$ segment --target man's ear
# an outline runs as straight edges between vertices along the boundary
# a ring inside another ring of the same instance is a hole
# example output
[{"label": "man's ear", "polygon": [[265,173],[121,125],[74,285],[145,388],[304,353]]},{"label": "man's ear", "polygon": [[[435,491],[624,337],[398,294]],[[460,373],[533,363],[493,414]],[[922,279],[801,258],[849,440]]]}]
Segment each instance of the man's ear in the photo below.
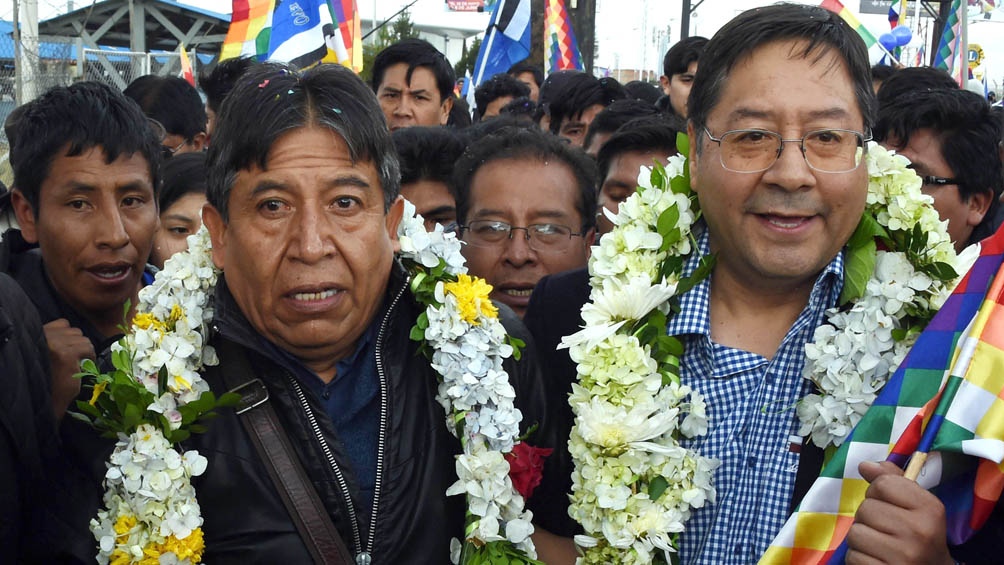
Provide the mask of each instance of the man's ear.
[{"label": "man's ear", "polygon": [[688,143],[689,141],[688,164],[692,190],[698,193],[699,185],[699,177],[697,163],[699,158],[697,149],[698,145],[701,141],[699,133],[695,131],[693,123],[688,121],[687,127]]},{"label": "man's ear", "polygon": [[989,209],[993,195],[993,191],[986,191],[970,195],[968,203],[967,217],[966,218],[967,224],[974,227],[982,221]]},{"label": "man's ear", "polygon": [[399,195],[392,204],[385,215],[385,225],[395,253],[400,252],[400,243],[398,237],[398,227],[403,217],[404,205],[404,198]]},{"label": "man's ear", "polygon": [[196,151],[202,151],[207,149],[207,135],[205,132],[201,132],[192,137],[192,145]]},{"label": "man's ear", "polygon": [[659,79],[662,90],[664,94],[668,96],[670,92],[669,88],[670,86],[670,78],[662,74]]},{"label": "man's ear", "polygon": [[21,191],[15,188],[11,194],[11,204],[20,227],[22,237],[29,243],[38,244],[37,221],[36,215],[31,205]]},{"label": "man's ear", "polygon": [[218,210],[207,202],[203,207],[202,212],[202,220],[210,234],[212,245],[212,256],[214,265],[221,270],[225,268],[225,254],[226,244],[225,237],[227,228],[227,224]]},{"label": "man's ear", "polygon": [[440,120],[440,125],[447,125],[449,118],[450,113],[453,107],[454,99],[452,95],[446,98],[443,102],[441,108],[442,112]]},{"label": "man's ear", "polygon": [[583,239],[585,247],[585,254],[588,261],[591,255],[591,248],[596,240],[596,235],[597,231],[595,227],[590,229],[583,235]]}]

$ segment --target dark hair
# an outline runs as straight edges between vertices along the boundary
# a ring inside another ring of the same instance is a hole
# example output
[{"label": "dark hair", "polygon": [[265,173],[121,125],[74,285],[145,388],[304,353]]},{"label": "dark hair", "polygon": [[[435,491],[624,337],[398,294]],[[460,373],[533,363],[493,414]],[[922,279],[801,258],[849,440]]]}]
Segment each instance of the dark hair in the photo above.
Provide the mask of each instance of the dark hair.
[{"label": "dark hair", "polygon": [[162,213],[184,196],[190,193],[206,194],[207,190],[207,164],[206,154],[202,152],[191,152],[178,155],[170,159],[167,159],[162,167],[162,176],[163,182],[158,197],[159,208]]},{"label": "dark hair", "polygon": [[[792,4],[777,4],[743,12],[720,29],[708,43],[700,60],[700,70],[696,75],[688,101],[688,118],[698,131],[705,126],[708,115],[719,100],[731,70],[759,48],[771,42],[803,40],[805,44],[794,56],[821,58],[830,49],[834,50],[846,65],[865,128],[871,128],[874,119],[875,101],[867,50],[863,40],[839,15],[820,7]],[[699,142],[696,149],[703,147]]]},{"label": "dark hair", "polygon": [[487,136],[497,134],[504,131],[508,132],[517,129],[522,129],[539,130],[539,128],[531,121],[516,115],[500,115],[500,116],[490,120],[479,122],[461,132],[461,138],[466,146],[476,143],[481,139]]},{"label": "dark hair", "polygon": [[18,123],[26,108],[26,104],[23,104],[14,108],[7,116],[4,123],[4,132],[6,137],[9,150],[12,149],[16,142],[17,136]]},{"label": "dark hair", "polygon": [[455,167],[451,187],[456,201],[458,222],[465,224],[470,207],[470,189],[472,180],[479,169],[490,162],[509,159],[520,160],[531,160],[553,164],[560,161],[570,169],[578,184],[579,196],[576,202],[576,208],[582,219],[581,232],[594,227],[596,222],[597,194],[596,186],[597,178],[595,164],[582,151],[572,147],[555,137],[534,128],[508,128],[478,139],[468,146]]},{"label": "dark hair", "polygon": [[545,110],[550,116],[550,131],[555,134],[559,133],[562,124],[565,120],[579,115],[593,105],[599,104],[605,107],[610,105],[614,101],[623,99],[627,96],[622,85],[614,79],[609,77],[598,79],[586,73],[576,72],[561,83],[551,97],[548,102],[542,102],[542,106],[546,106]]},{"label": "dark hair", "polygon": [[411,38],[400,41],[387,47],[376,56],[373,63],[371,84],[374,92],[378,90],[387,69],[396,64],[403,63],[407,65],[406,81],[410,84],[413,72],[418,67],[428,68],[435,78],[440,95],[441,103],[452,95],[455,82],[454,70],[444,55],[429,43],[423,40]]},{"label": "dark hair", "polygon": [[160,123],[168,134],[180,135],[187,141],[192,141],[195,136],[206,131],[207,117],[203,103],[196,89],[181,77],[166,77],[146,75],[136,79],[125,89],[124,94],[138,103],[145,114]]},{"label": "dark hair", "polygon": [[449,185],[452,172],[455,164],[464,151],[465,144],[456,133],[448,128],[436,127],[410,127],[399,129],[392,133],[392,138],[400,163],[401,185],[427,180],[440,182]]},{"label": "dark hair", "polygon": [[507,73],[514,77],[518,77],[518,75],[526,73],[531,73],[538,88],[542,86],[544,82],[544,75],[542,67],[539,65],[535,65],[528,60],[524,60],[513,65],[508,69]]},{"label": "dark hair", "polygon": [[959,90],[959,85],[946,71],[930,67],[912,67],[899,70],[883,82],[877,94],[877,98],[879,110],[886,104],[893,103],[906,95],[919,91],[942,90]]},{"label": "dark hair", "polygon": [[470,114],[470,110],[466,100],[459,98],[455,98],[451,107],[446,126],[450,127],[457,130],[465,129],[471,126],[473,122]]},{"label": "dark hair", "polygon": [[282,135],[297,129],[313,126],[329,129],[344,140],[353,162],[370,160],[377,171],[384,194],[385,210],[399,193],[399,166],[387,126],[374,94],[351,70],[339,65],[320,65],[299,73],[286,64],[270,62],[254,67],[239,80],[224,102],[217,131],[208,153],[209,172],[207,198],[226,220],[228,216],[228,197],[239,172],[255,166],[265,170],[271,148]]},{"label": "dark hair", "polygon": [[616,131],[597,153],[598,178],[600,183],[604,181],[609,172],[610,165],[614,158],[624,153],[635,152],[665,151],[667,156],[678,154],[676,142],[678,131],[672,125],[672,121],[668,119],[660,119],[642,118],[629,122]]},{"label": "dark hair", "polygon": [[161,158],[160,138],[137,104],[125,96],[117,89],[102,83],[88,81],[51,89],[40,97],[26,104],[16,124],[16,143],[11,147],[10,158],[14,173],[14,186],[25,196],[37,217],[41,186],[47,177],[56,158],[63,156],[77,156],[93,148],[99,148],[103,151],[106,163],[111,165],[120,155],[129,156],[139,154],[148,162],[151,185],[156,193],[159,186],[159,170]]},{"label": "dark hair", "polygon": [[655,106],[636,99],[616,100],[595,116],[588,129],[585,137],[583,147],[588,148],[596,134],[610,133],[617,131],[620,127],[637,118],[647,117],[654,117],[659,113]]},{"label": "dark hair", "polygon": [[883,82],[893,76],[897,71],[896,67],[884,64],[876,64],[871,67],[871,76],[873,81],[881,81]]},{"label": "dark hair", "polygon": [[980,95],[961,89],[935,89],[915,91],[904,95],[880,107],[875,131],[877,141],[895,141],[899,148],[906,147],[912,135],[920,130],[929,129],[941,143],[941,156],[959,182],[959,195],[964,203],[975,194],[992,192],[991,205],[981,222],[974,230],[970,243],[991,235],[992,230],[979,228],[993,222],[1004,183],[1004,175],[999,148],[1001,137],[1001,122],[992,114],[989,103]]},{"label": "dark hair", "polygon": [[531,90],[527,85],[510,75],[503,73],[499,73],[484,81],[475,91],[475,121],[480,121],[484,114],[485,110],[490,103],[502,97],[520,98],[529,96]]},{"label": "dark hair", "polygon": [[664,93],[656,86],[648,82],[639,80],[634,80],[624,84],[624,89],[630,99],[635,99],[643,101],[653,106]]},{"label": "dark hair", "polygon": [[250,68],[259,62],[252,56],[244,56],[221,61],[208,73],[201,73],[198,82],[199,86],[206,96],[208,107],[214,112],[218,113],[226,96],[233,87],[236,81]]},{"label": "dark hair", "polygon": [[663,73],[665,77],[670,78],[676,74],[685,73],[692,62],[699,61],[709,41],[707,38],[699,36],[694,36],[682,39],[671,47],[664,56],[663,67]]},{"label": "dark hair", "polygon": [[500,109],[500,116],[508,115],[532,121],[537,109],[537,104],[532,101],[529,97],[520,97],[512,100]]}]

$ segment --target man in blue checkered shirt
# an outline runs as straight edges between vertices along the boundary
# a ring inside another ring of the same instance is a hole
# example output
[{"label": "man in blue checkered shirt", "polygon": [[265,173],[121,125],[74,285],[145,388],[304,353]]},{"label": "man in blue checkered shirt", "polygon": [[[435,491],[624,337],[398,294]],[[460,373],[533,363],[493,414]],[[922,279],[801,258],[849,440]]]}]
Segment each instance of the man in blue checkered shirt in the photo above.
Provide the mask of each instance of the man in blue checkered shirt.
[{"label": "man in blue checkered shirt", "polygon": [[[788,4],[744,12],[718,32],[708,44],[688,102],[691,177],[707,226],[700,238],[700,251],[718,257],[711,277],[682,297],[682,312],[669,323],[668,333],[683,337],[682,379],[706,395],[710,428],[698,445],[703,455],[722,460],[715,474],[717,500],[694,514],[681,538],[681,564],[756,563],[788,516],[800,462],[795,403],[810,390],[802,377],[805,347],[828,308],[835,305],[842,288],[843,248],[857,225],[865,204],[868,175],[862,159],[875,107],[866,48],[859,36],[838,16],[822,8]],[[884,465],[861,470],[873,482],[850,535],[848,563],[952,563],[945,542],[944,509],[934,496]]]}]

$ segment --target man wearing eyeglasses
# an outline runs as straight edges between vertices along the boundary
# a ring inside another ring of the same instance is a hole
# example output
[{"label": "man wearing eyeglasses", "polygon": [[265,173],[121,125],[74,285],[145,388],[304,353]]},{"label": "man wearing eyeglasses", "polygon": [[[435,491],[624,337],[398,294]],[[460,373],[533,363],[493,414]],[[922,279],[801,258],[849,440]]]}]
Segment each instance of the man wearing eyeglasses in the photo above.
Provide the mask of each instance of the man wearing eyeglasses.
[{"label": "man wearing eyeglasses", "polygon": [[[667,332],[682,339],[681,380],[703,393],[708,405],[709,429],[698,445],[703,455],[722,461],[715,473],[716,501],[694,512],[681,536],[680,564],[745,564],[759,560],[800,496],[802,472],[814,479],[819,465],[798,452],[796,404],[812,387],[802,376],[806,348],[827,309],[836,305],[842,288],[845,265],[842,250],[858,224],[866,202],[868,175],[864,159],[875,107],[867,50],[857,34],[836,14],[817,7],[781,4],[745,12],[721,29],[706,47],[688,102],[691,179],[706,225],[687,267],[693,270],[698,254],[715,254],[712,275],[680,298],[681,312],[669,320]],[[872,486],[849,535],[848,563],[952,563],[945,541],[944,509],[935,496],[883,465],[863,466],[858,470]]]},{"label": "man wearing eyeglasses", "polygon": [[1001,223],[998,217],[998,201],[1004,181],[998,143],[1000,139],[1000,122],[991,114],[989,103],[981,96],[962,89],[918,89],[887,101],[880,106],[875,131],[876,139],[886,147],[908,158],[924,183],[922,190],[934,199],[934,206],[948,223],[948,231],[958,251],[991,235]]},{"label": "man wearing eyeglasses", "polygon": [[596,187],[596,167],[583,153],[572,148],[555,137],[539,131],[508,128],[474,142],[457,163],[453,184],[456,196],[461,238],[466,244],[463,249],[471,273],[484,278],[494,287],[492,298],[509,306],[522,318],[532,291],[538,280],[545,275],[585,266],[595,235]]}]

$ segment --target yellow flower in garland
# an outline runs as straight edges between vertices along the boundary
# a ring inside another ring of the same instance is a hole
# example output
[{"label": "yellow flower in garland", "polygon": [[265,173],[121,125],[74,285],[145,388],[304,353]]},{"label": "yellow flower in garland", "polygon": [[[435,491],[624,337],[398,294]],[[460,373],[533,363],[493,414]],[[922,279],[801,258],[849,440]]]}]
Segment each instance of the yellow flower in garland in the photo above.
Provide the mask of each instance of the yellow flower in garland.
[{"label": "yellow flower in garland", "polygon": [[172,554],[181,562],[187,561],[192,564],[200,563],[204,547],[204,540],[201,528],[196,528],[185,539],[179,539],[172,535],[166,538],[163,543],[151,543],[143,549],[143,558],[138,561],[138,565],[159,565],[161,555]]},{"label": "yellow flower in garland", "polygon": [[105,390],[108,384],[105,380],[105,382],[100,382],[95,385],[94,388],[91,399],[89,401],[90,406],[94,406],[100,396]]},{"label": "yellow flower in garland", "polygon": [[115,531],[119,536],[123,536],[129,533],[137,524],[137,518],[132,515],[124,514],[119,517],[113,527]]},{"label": "yellow flower in garland", "polygon": [[138,313],[133,319],[133,325],[139,329],[146,330],[153,328],[161,331],[162,332],[166,332],[168,327],[166,323],[160,320],[153,313]]},{"label": "yellow flower in garland", "polygon": [[460,273],[456,282],[444,283],[444,292],[454,295],[457,299],[460,317],[465,321],[473,325],[479,325],[477,319],[479,314],[489,318],[497,318],[498,310],[491,302],[489,296],[493,287],[483,279]]},{"label": "yellow flower in garland", "polygon": [[205,546],[203,535],[201,528],[197,528],[182,540],[172,535],[167,538],[161,548],[162,552],[168,552],[173,553],[177,556],[179,560],[190,560],[190,563],[199,563]]}]

